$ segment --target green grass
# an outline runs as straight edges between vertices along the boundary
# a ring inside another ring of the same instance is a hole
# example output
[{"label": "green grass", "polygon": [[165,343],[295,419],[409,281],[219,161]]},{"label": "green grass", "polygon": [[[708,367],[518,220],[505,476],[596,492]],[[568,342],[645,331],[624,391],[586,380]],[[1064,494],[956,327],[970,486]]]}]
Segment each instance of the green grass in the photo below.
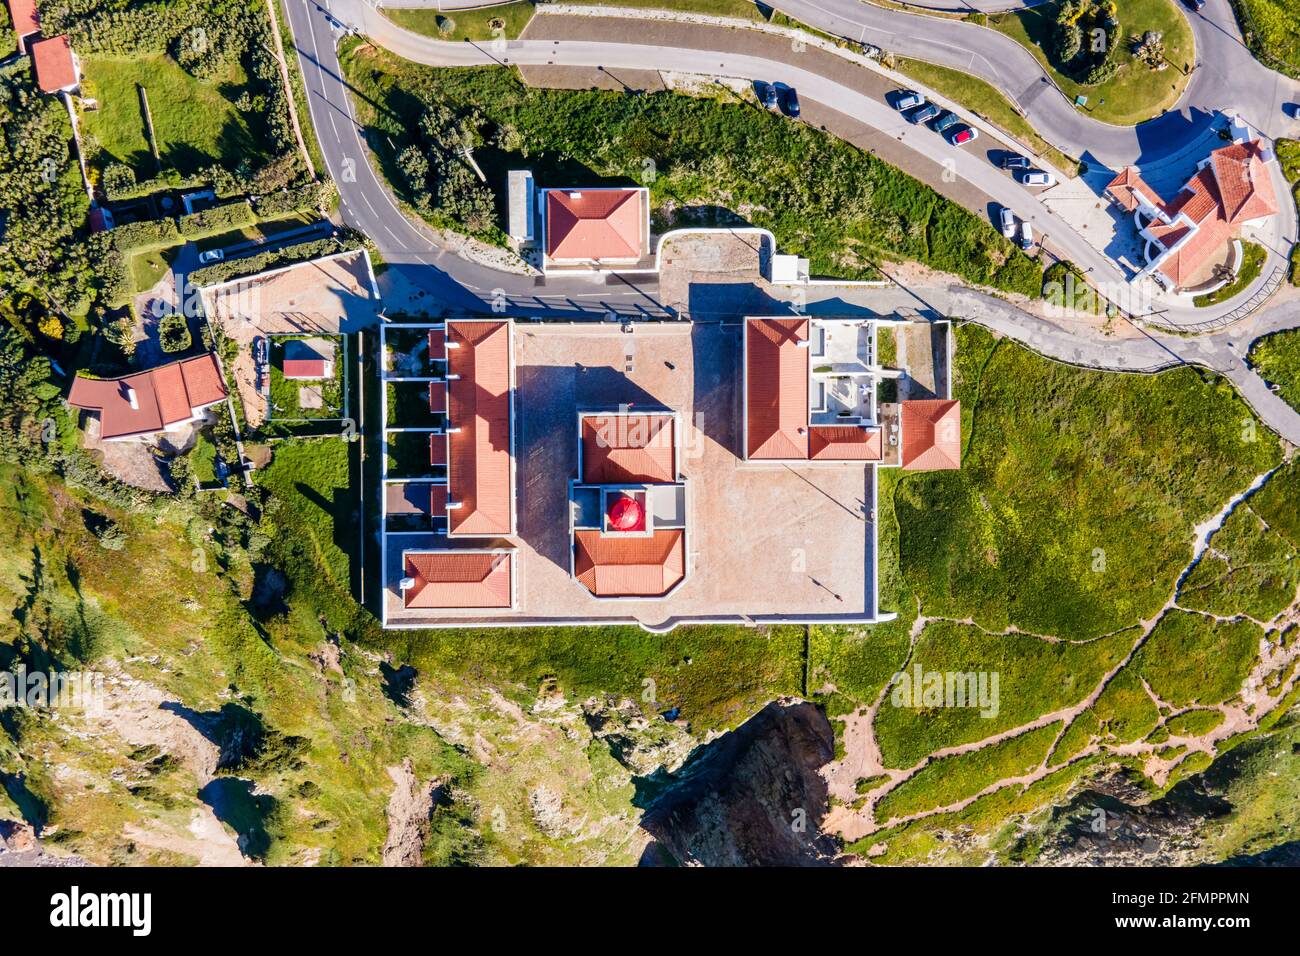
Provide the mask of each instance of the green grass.
[{"label": "green grass", "polygon": [[919,60],[897,57],[894,62],[896,70],[927,86],[1002,129],[1041,156],[1060,171],[1072,175],[1077,173],[1078,163],[1043,139],[1003,93],[985,81],[965,73]]},{"label": "green grass", "polygon": [[579,5],[589,5],[657,9],[760,21],[765,19],[754,3],[749,0],[573,0]]},{"label": "green grass", "polygon": [[1194,297],[1194,306],[1204,307],[1226,301],[1239,294],[1251,285],[1259,276],[1267,257],[1267,250],[1259,244],[1243,241],[1243,262],[1230,282],[1216,291]]},{"label": "green grass", "polygon": [[919,665],[923,672],[956,673],[985,672],[999,675],[997,715],[984,718],[976,707],[928,707],[895,706],[892,691],[878,712],[875,731],[885,765],[897,768],[910,767],[934,750],[974,742],[1019,726],[1043,714],[1083,700],[1124,657],[1135,642],[1138,633],[1129,629],[1096,641],[1081,643],[1051,642],[1027,635],[990,635],[972,626],[940,621],[927,626],[908,663],[908,671]]},{"label": "green grass", "polygon": [[1261,489],[1249,499],[1250,508],[1264,520],[1272,531],[1288,540],[1293,548],[1300,549],[1300,509],[1296,508],[1295,502],[1300,500],[1300,459],[1293,458],[1287,465],[1277,471]]},{"label": "green grass", "polygon": [[1300,564],[1293,544],[1269,528],[1251,508],[1248,500],[1235,510],[1209,541],[1209,550],[1184,582],[1179,598],[1180,606],[1225,617],[1245,613],[1258,620],[1269,621],[1293,602],[1300,582]]},{"label": "green grass", "polygon": [[1206,734],[1215,729],[1224,719],[1223,713],[1216,710],[1193,710],[1172,717],[1166,722],[1165,727],[1171,736],[1198,736]]},{"label": "green grass", "polygon": [[971,797],[1000,780],[1029,773],[1041,764],[1060,729],[1059,722],[1020,735],[978,751],[939,759],[929,764],[880,800],[875,809],[876,820],[881,821],[953,804]]},{"label": "green grass", "polygon": [[1084,274],[1070,262],[1058,261],[1049,266],[1044,273],[1043,297],[1048,304],[1060,309],[1094,315],[1105,314],[1106,304],[1088,282]]},{"label": "green grass", "polygon": [[1050,363],[970,325],[959,328],[955,366],[956,394],[963,402],[964,455],[961,470],[913,475],[899,486],[896,504],[902,535],[901,567],[927,614],[973,619],[982,626],[997,631],[1012,625],[1033,632],[1077,639],[1095,637],[1135,623],[1164,605],[1180,567],[1190,558],[1191,528],[1282,458],[1278,443],[1225,381],[1186,367],[1148,377],[1084,371]]},{"label": "green grass", "polygon": [[139,252],[131,255],[129,261],[130,276],[133,287],[137,293],[149,290],[160,281],[170,269],[180,250],[180,245],[166,248]]},{"label": "green grass", "polygon": [[493,7],[471,10],[454,10],[441,13],[433,9],[411,9],[393,8],[384,10],[383,15],[401,27],[422,35],[449,41],[484,41],[494,39],[499,29],[506,39],[516,39],[530,21],[535,8],[531,0],[522,0]]},{"label": "green grass", "polygon": [[[874,278],[877,260],[913,259],[979,284],[1037,296],[1041,287],[1041,268],[1000,236],[988,223],[898,170],[825,133],[790,122],[748,104],[665,93],[634,95],[613,92],[527,89],[514,74],[495,68],[440,70],[414,65],[372,48],[348,42],[342,52],[343,69],[358,95],[354,101],[358,120],[371,130],[380,165],[392,183],[398,181],[388,140],[400,151],[410,138],[410,118],[422,113],[424,103],[441,100],[461,114],[481,116],[480,134],[493,144],[475,152],[491,184],[504,184],[507,169],[529,164],[542,185],[569,183],[611,184],[641,181],[650,167],[656,172],[650,185],[653,217],[657,231],[687,222],[702,225],[751,224],[772,229],[783,249],[809,257],[814,274],[854,278]],[[397,188],[407,202],[416,200]]]},{"label": "green grass", "polygon": [[99,167],[116,160],[134,168],[138,179],[145,180],[156,174],[138,89],[142,85],[146,90],[162,165],[186,176],[218,163],[233,167],[246,160],[256,167],[269,158],[233,102],[248,80],[238,65],[231,65],[223,75],[209,80],[196,80],[168,56],[149,56],[126,59],[95,55],[83,57],[84,91],[99,102],[98,110],[83,110],[83,127],[89,143],[92,162]]},{"label": "green grass", "polygon": [[[1119,38],[1122,48],[1117,54],[1120,71],[1109,80],[1094,86],[1085,86],[1064,73],[1050,54],[1056,15],[1064,0],[1050,0],[1042,5],[988,18],[988,25],[1029,49],[1071,100],[1080,94],[1088,96],[1087,113],[1095,119],[1118,125],[1132,125],[1159,115],[1177,101],[1188,80],[1194,59],[1194,39],[1187,19],[1171,0],[1126,0],[1119,4]],[[1171,65],[1162,71],[1152,71],[1131,54],[1129,39],[1148,31],[1163,32],[1165,55]]]},{"label": "green grass", "polygon": [[1300,76],[1300,2],[1296,0],[1233,0],[1232,5],[1248,44],[1255,55],[1272,68],[1281,70],[1293,76]]},{"label": "green grass", "polygon": [[349,586],[349,569],[358,543],[350,525],[355,495],[349,487],[348,443],[336,437],[275,443],[271,466],[256,473],[256,480],[279,499],[288,513],[283,520],[285,527],[282,545],[287,551],[304,552],[311,558],[306,566],[323,572],[334,587],[346,591]]},{"label": "green grass", "polygon": [[215,466],[217,454],[217,448],[204,432],[200,432],[193,448],[190,453],[190,465],[194,478],[203,486],[215,485],[217,481]]},{"label": "green grass", "polygon": [[1218,621],[1201,614],[1170,610],[1160,621],[1134,657],[1128,670],[1136,671],[1160,700],[1182,707],[1194,704],[1209,705],[1221,703],[1235,696],[1242,690],[1243,682],[1258,652],[1258,643],[1264,632],[1255,624],[1246,620]]},{"label": "green grass", "polygon": [[1249,355],[1250,362],[1267,381],[1278,386],[1280,396],[1295,408],[1300,409],[1300,330],[1288,330],[1262,337],[1252,344]]}]

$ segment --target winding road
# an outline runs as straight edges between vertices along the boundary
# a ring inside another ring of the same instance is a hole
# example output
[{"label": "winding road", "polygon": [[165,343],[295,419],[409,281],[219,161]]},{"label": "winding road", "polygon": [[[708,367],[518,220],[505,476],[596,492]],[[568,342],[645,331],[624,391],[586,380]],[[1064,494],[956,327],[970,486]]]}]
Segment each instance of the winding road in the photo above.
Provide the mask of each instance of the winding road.
[{"label": "winding road", "polygon": [[[307,90],[308,104],[329,174],[339,185],[344,222],[374,239],[390,269],[452,310],[482,311],[487,306],[516,313],[564,317],[666,317],[655,278],[639,276],[535,278],[476,261],[403,213],[374,170],[341,73],[335,47],[345,25],[399,56],[432,66],[517,65],[618,66],[786,82],[798,87],[803,96],[884,131],[923,155],[934,150],[933,134],[909,125],[890,108],[830,79],[790,63],[710,49],[592,40],[518,40],[499,46],[437,41],[399,28],[361,0],[284,0]],[[1217,108],[1237,108],[1266,133],[1276,127],[1282,101],[1297,97],[1296,85],[1259,65],[1241,43],[1226,0],[1209,0],[1203,22],[1194,21],[1200,63],[1219,49],[1225,62],[1198,68],[1177,110],[1133,130],[1105,125],[1074,110],[1025,49],[997,32],[963,22],[875,7],[852,0],[775,0],[774,7],[823,31],[863,39],[901,55],[922,58],[981,76],[1013,96],[1043,136],[1063,148],[1092,143],[1078,153],[1109,165],[1159,161],[1200,136]],[[1009,335],[1054,358],[1096,368],[1151,370],[1192,362],[1229,377],[1265,421],[1287,439],[1300,444],[1300,414],[1280,400],[1242,360],[1243,350],[1257,334],[1300,325],[1300,307],[1293,303],[1260,311],[1226,331],[1194,338],[1148,331],[1107,340],[1094,327],[1039,319],[996,298],[954,287],[904,290],[901,294],[943,314],[961,315]],[[1054,245],[1101,282],[1123,283],[1123,273],[1035,197],[974,153],[954,150],[955,173],[1052,236]],[[842,312],[846,298],[828,291],[824,296]],[[1205,318],[1210,310],[1186,310],[1188,320]]]}]

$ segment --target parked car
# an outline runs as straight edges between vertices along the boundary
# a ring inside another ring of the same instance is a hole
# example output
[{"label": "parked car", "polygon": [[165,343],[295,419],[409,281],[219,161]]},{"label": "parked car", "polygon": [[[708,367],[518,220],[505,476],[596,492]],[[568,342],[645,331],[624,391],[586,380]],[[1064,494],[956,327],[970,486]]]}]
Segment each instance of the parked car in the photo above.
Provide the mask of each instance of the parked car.
[{"label": "parked car", "polygon": [[1002,234],[1006,239],[1014,241],[1016,234],[1016,217],[1010,208],[1002,206],[1000,212],[1000,226]]},{"label": "parked car", "polygon": [[1020,180],[1024,185],[1039,186],[1047,187],[1055,184],[1056,181],[1054,176],[1046,171],[1035,169],[1031,169],[1021,173]]},{"label": "parked car", "polygon": [[1289,103],[1284,103],[1282,107],[1283,113],[1293,119],[1300,119],[1300,103],[1291,102]]},{"label": "parked car", "polygon": [[755,85],[756,94],[764,107],[773,110],[777,109],[779,104],[777,91],[775,85],[756,80]]},{"label": "parked car", "polygon": [[960,123],[959,119],[956,115],[949,111],[945,111],[933,124],[933,128],[936,132],[943,133]]},{"label": "parked car", "polygon": [[786,114],[792,118],[798,118],[800,115],[800,105],[796,90],[791,87],[786,87],[784,93],[784,110]]},{"label": "parked car", "polygon": [[1029,251],[1033,246],[1034,242],[1034,238],[1031,226],[1027,220],[1021,223],[1021,236],[1020,245],[1022,250]]},{"label": "parked car", "polygon": [[1008,170],[1027,169],[1031,167],[1031,162],[1028,157],[1014,153],[1005,153],[1001,160],[1001,168]]},{"label": "parked car", "polygon": [[205,251],[200,253],[199,258],[199,263],[208,263],[224,260],[224,250],[219,248]]},{"label": "parked car", "polygon": [[972,142],[978,138],[978,131],[967,125],[962,124],[955,127],[946,134],[949,143],[955,146],[960,146],[968,144]]},{"label": "parked car", "polygon": [[1199,12],[1204,8],[1206,0],[1183,0],[1190,9]]},{"label": "parked car", "polygon": [[895,109],[900,112],[920,106],[926,103],[925,96],[916,91],[908,90],[899,90],[894,92],[894,100],[893,104]]},{"label": "parked car", "polygon": [[938,117],[941,112],[940,108],[931,103],[927,103],[908,114],[907,119],[911,122],[917,124],[925,123]]}]

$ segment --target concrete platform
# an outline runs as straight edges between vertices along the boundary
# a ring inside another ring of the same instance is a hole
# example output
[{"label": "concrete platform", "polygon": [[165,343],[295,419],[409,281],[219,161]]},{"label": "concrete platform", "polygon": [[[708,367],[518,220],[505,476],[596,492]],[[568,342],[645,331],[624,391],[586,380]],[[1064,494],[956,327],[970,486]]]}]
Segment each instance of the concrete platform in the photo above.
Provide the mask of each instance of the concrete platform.
[{"label": "concrete platform", "polygon": [[[518,536],[490,545],[517,547],[516,609],[474,618],[462,612],[407,611],[398,590],[403,549],[464,547],[434,535],[388,535],[384,574],[386,619],[389,627],[634,623],[656,630],[690,622],[863,621],[875,618],[874,470],[862,462],[754,466],[739,459],[741,400],[741,341],[739,324],[639,323],[630,334],[617,325],[519,324],[515,331]],[[688,579],[665,599],[596,599],[569,575],[568,482],[577,472],[576,411],[619,406],[677,408],[683,420],[681,467],[688,486]]]}]

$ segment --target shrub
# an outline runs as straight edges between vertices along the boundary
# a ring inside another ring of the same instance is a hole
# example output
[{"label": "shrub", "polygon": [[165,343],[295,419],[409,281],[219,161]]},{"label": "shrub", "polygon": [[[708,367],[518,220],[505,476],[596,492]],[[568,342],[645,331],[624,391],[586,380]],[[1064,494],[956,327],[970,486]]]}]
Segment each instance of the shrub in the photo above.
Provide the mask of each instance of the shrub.
[{"label": "shrub", "polygon": [[125,548],[127,540],[127,535],[117,523],[105,517],[95,528],[94,533],[101,548],[113,551],[119,551]]},{"label": "shrub", "polygon": [[159,329],[160,345],[163,351],[169,353],[178,353],[189,349],[192,343],[192,338],[188,323],[184,315],[177,313],[170,313],[159,319]]},{"label": "shrub", "polygon": [[179,227],[180,235],[186,239],[197,239],[252,225],[257,219],[250,204],[244,201],[217,206],[181,217]]}]

